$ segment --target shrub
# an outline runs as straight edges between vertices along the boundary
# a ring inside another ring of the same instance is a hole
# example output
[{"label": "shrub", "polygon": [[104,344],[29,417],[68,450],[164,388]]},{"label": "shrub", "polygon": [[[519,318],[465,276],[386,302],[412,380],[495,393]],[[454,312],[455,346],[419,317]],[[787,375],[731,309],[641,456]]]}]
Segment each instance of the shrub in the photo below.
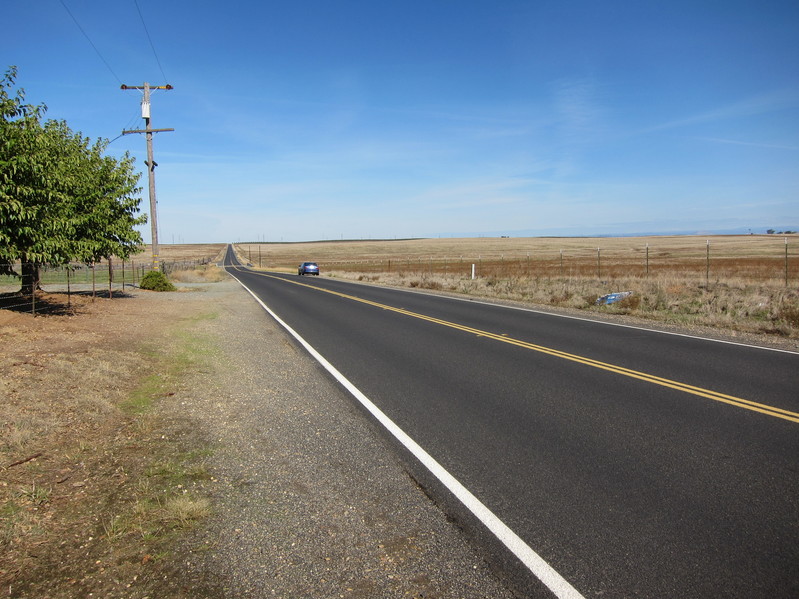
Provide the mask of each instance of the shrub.
[{"label": "shrub", "polygon": [[171,283],[163,272],[157,271],[150,271],[142,277],[139,287],[142,289],[157,291],[174,291],[176,290],[175,286]]},{"label": "shrub", "polygon": [[637,310],[640,306],[641,302],[641,296],[637,294],[633,294],[622,299],[618,302],[618,307],[623,310],[629,312]]},{"label": "shrub", "polygon": [[795,329],[799,329],[799,305],[787,303],[780,307],[778,314],[778,318],[779,318],[787,323]]},{"label": "shrub", "polygon": [[421,282],[421,287],[425,289],[438,290],[442,290],[444,286],[439,280],[426,279]]}]

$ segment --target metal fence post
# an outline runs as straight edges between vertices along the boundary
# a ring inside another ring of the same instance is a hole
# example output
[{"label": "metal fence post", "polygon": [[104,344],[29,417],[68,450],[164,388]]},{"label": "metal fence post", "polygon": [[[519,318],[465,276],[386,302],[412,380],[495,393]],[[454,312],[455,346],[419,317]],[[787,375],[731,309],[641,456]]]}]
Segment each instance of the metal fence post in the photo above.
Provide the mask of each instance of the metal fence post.
[{"label": "metal fence post", "polygon": [[784,239],[785,260],[784,262],[785,278],[785,286],[787,289],[788,285],[788,239],[786,236]]},{"label": "metal fence post", "polygon": [[31,300],[32,304],[32,314],[35,318],[36,314],[36,304],[35,300],[36,286],[35,278],[32,273],[30,276],[33,282],[31,286],[32,292]]},{"label": "metal fence post", "polygon": [[601,279],[601,252],[600,248],[597,248],[597,275],[598,279]]}]

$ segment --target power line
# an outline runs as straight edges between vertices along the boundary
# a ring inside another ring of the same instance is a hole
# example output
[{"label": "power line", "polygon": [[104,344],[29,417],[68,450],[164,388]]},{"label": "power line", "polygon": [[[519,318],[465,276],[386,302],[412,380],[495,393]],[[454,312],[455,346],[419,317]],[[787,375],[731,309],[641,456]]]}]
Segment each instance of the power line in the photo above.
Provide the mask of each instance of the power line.
[{"label": "power line", "polygon": [[105,65],[117,81],[122,85],[122,81],[117,75],[89,37],[65,3],[64,0],[60,0],[61,3],[78,28],[90,44]]},{"label": "power line", "polygon": [[159,58],[154,46],[153,42],[146,25],[141,11],[137,0],[133,0],[139,15],[150,45],[155,58],[162,75],[164,79],[164,83],[169,82],[165,74]]},{"label": "power line", "polygon": [[132,129],[137,122],[142,118],[139,110],[134,113],[123,128],[123,130]]}]

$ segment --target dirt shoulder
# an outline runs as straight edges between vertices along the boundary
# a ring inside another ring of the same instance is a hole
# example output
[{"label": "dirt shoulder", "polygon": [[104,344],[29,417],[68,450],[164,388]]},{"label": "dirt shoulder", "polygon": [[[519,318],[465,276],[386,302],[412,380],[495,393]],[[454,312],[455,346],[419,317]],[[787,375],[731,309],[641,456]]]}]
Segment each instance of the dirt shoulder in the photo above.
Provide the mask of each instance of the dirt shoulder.
[{"label": "dirt shoulder", "polygon": [[376,429],[306,354],[300,351],[235,281],[193,286],[191,291],[160,294],[133,290],[109,300],[73,296],[74,309],[69,315],[37,317],[0,311],[0,388],[5,399],[0,406],[0,584],[9,597],[376,597],[508,597],[512,596],[462,536],[409,478]]},{"label": "dirt shoulder", "polygon": [[188,470],[197,459],[191,454],[194,440],[187,438],[173,444],[174,424],[161,414],[158,401],[176,392],[195,367],[180,333],[208,308],[187,294],[160,294],[128,290],[109,299],[73,293],[68,308],[62,294],[43,294],[42,304],[64,307],[53,316],[34,316],[0,310],[0,428],[0,584],[8,597],[132,596],[129,588],[168,551],[174,537],[208,512],[208,502],[200,493],[187,494],[186,484],[193,479]]}]

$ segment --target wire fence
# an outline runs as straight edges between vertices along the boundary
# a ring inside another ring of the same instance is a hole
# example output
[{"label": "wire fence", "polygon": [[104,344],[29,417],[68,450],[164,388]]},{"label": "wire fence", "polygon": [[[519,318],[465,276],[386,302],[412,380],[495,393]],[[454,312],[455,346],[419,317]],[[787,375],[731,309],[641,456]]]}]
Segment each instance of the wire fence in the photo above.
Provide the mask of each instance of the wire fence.
[{"label": "wire fence", "polygon": [[319,262],[328,271],[357,272],[367,274],[391,273],[420,276],[451,275],[463,277],[498,278],[524,277],[533,278],[594,278],[603,280],[673,276],[698,279],[707,283],[741,282],[787,286],[799,280],[799,257],[785,239],[785,243],[749,247],[729,246],[707,242],[699,246],[675,246],[659,248],[655,246],[594,248],[572,248],[565,250],[538,250],[456,255],[413,255],[351,260],[335,259]]},{"label": "wire fence", "polygon": [[[24,274],[31,272],[33,268],[25,268],[19,263],[12,265],[13,270],[21,276],[0,275],[0,309],[5,309],[34,314],[54,314],[67,313],[71,310],[73,295],[112,297],[116,294],[124,294],[126,288],[135,288],[146,274],[153,269],[152,261],[123,261],[119,260],[92,264],[76,263],[60,266],[39,265],[36,274]],[[161,262],[158,269],[167,274],[183,270],[190,270],[209,264],[209,259]],[[58,293],[60,297],[52,298],[48,293]],[[34,281],[38,275],[38,282]]]}]

